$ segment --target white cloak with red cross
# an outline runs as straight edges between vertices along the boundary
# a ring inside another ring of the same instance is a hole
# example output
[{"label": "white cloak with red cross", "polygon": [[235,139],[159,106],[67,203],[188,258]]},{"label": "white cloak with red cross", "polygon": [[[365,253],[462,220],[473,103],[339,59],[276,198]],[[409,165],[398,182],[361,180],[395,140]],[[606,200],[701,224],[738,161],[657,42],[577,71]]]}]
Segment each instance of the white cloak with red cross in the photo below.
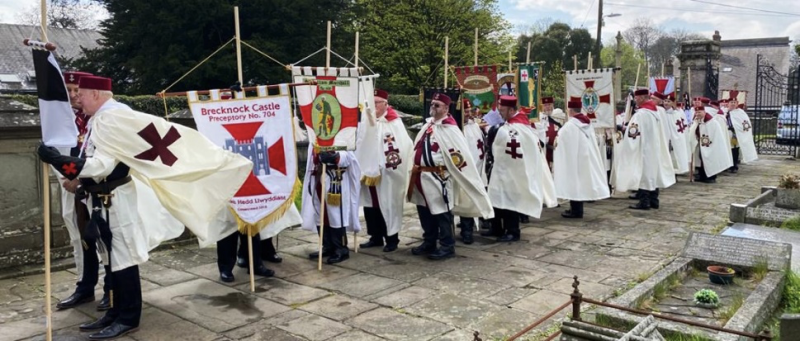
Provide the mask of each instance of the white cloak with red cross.
[{"label": "white cloak with red cross", "polygon": [[728,157],[730,150],[725,142],[730,139],[727,133],[726,126],[721,125],[719,121],[711,114],[706,113],[702,122],[694,121],[690,129],[688,137],[689,150],[693,152],[696,167],[700,166],[701,162],[707,176],[713,176],[733,166],[732,158]]},{"label": "white cloak with red cross", "polygon": [[612,184],[616,191],[645,190],[652,191],[659,188],[667,188],[675,183],[675,174],[669,153],[668,140],[664,133],[664,129],[661,122],[664,118],[658,116],[658,109],[652,101],[647,101],[640,106],[632,117],[625,131],[616,145],[614,151],[614,159],[612,171]]},{"label": "white cloak with red cross", "polygon": [[435,122],[432,117],[423,125],[414,142],[414,164],[425,167],[432,167],[445,166],[446,170],[443,177],[433,172],[421,172],[419,183],[410,185],[413,189],[411,195],[411,202],[417,205],[426,206],[433,215],[440,214],[450,211],[455,215],[462,217],[481,217],[487,219],[495,217],[492,206],[464,136],[452,116],[448,116]]},{"label": "white cloak with red cross", "polygon": [[610,196],[605,166],[605,149],[597,149],[597,136],[589,118],[584,114],[579,114],[570,119],[560,130],[557,139],[558,148],[554,151],[553,175],[557,197],[564,199],[579,201],[591,201],[604,199]]},{"label": "white cloak with red cross", "polygon": [[476,163],[476,166],[482,182],[484,186],[488,185],[485,167],[486,149],[484,136],[482,131],[478,124],[473,119],[469,119],[464,126],[463,131],[471,154]]},{"label": "white cloak with red cross", "polygon": [[375,120],[375,125],[367,124],[362,124],[363,138],[360,142],[355,153],[362,171],[360,198],[361,205],[365,207],[379,207],[386,224],[388,236],[397,234],[402,227],[403,211],[412,162],[413,145],[403,123],[393,108],[389,107],[383,116]]},{"label": "white cloak with red cross", "polygon": [[754,142],[751,122],[747,114],[741,109],[737,108],[729,112],[731,122],[736,134],[736,138],[739,146],[742,163],[748,163],[758,159],[757,151]]},{"label": "white cloak with red cross", "polygon": [[676,174],[684,174],[688,172],[690,167],[690,157],[686,134],[689,129],[685,122],[685,115],[681,110],[665,109],[661,114],[663,118],[662,123],[664,131],[669,143],[670,149],[670,153],[674,169]]},{"label": "white cloak with red cross", "polygon": [[554,184],[546,165],[546,161],[539,146],[539,140],[527,117],[524,113],[519,112],[500,127],[491,148],[494,159],[494,164],[488,188],[489,198],[495,208],[510,210],[525,215],[537,218],[541,216],[542,207],[547,204],[551,204],[555,196]]},{"label": "white cloak with red cross", "polygon": [[726,133],[727,137],[724,142],[726,146],[726,156],[730,161],[731,166],[733,165],[732,148],[731,137],[728,133],[728,123],[726,115],[722,113],[720,109],[712,108],[710,109],[714,111],[707,111],[705,112],[711,114],[713,118],[723,129]]}]

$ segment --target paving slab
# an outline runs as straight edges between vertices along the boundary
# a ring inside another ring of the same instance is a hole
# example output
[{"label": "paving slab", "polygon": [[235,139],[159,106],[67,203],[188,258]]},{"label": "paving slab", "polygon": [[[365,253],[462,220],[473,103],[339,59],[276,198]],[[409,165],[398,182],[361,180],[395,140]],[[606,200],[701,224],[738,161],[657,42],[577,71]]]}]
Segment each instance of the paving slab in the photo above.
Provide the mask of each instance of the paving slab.
[{"label": "paving slab", "polygon": [[[43,334],[46,332],[45,326],[46,320],[43,312],[37,316],[7,323],[3,323],[0,327],[2,331],[0,334],[0,340],[19,340]],[[72,328],[76,329],[80,324],[92,321],[92,319],[79,311],[73,309],[58,311],[53,310],[52,317],[53,330],[57,330],[67,328]]]},{"label": "paving slab", "polygon": [[372,302],[392,308],[403,308],[435,295],[437,291],[435,290],[419,286],[411,286],[390,294],[382,296],[376,299],[372,300]]},{"label": "paving slab", "polygon": [[[332,294],[327,291],[307,286],[300,285],[276,278],[269,278],[256,282],[255,295],[256,295],[287,306],[296,307],[330,295]],[[246,292],[250,292],[250,284],[246,283],[237,287],[238,289]]]},{"label": "paving slab", "polygon": [[537,315],[526,311],[510,308],[506,308],[500,310],[496,313],[486,317],[474,323],[471,329],[482,331],[483,339],[493,338],[504,340],[536,321],[542,315]]},{"label": "paving slab", "polygon": [[383,291],[392,287],[398,286],[403,284],[403,282],[391,279],[363,273],[360,273],[355,275],[342,278],[320,286],[328,290],[336,291],[355,297],[363,298],[376,293]]},{"label": "paving slab", "polygon": [[498,282],[458,275],[450,273],[439,273],[432,276],[424,278],[414,283],[414,285],[429,288],[441,292],[452,293],[466,297],[476,297],[481,298],[490,296],[498,292],[509,288],[509,285]]},{"label": "paving slab", "polygon": [[484,317],[498,313],[502,308],[496,305],[476,299],[459,296],[449,293],[444,293],[419,302],[405,309],[409,313],[452,325],[462,328],[466,328]]},{"label": "paving slab", "polygon": [[401,313],[385,308],[377,308],[346,321],[347,324],[371,334],[379,336],[390,340],[403,341],[421,341],[428,340],[441,335],[453,329],[453,328],[442,323]]},{"label": "paving slab", "polygon": [[287,307],[256,296],[250,295],[226,286],[204,279],[196,279],[191,281],[154,290],[143,295],[144,301],[163,310],[178,316],[216,332],[225,331],[269,317],[291,309]]},{"label": "paving slab", "polygon": [[301,306],[300,309],[314,314],[323,316],[336,321],[342,321],[377,307],[379,305],[341,295],[333,295]]},{"label": "paving slab", "polygon": [[276,327],[283,330],[310,340],[326,340],[346,332],[352,328],[339,322],[315,315],[311,314],[306,316],[279,324]]},{"label": "paving slab", "polygon": [[286,280],[292,282],[303,285],[316,287],[338,279],[356,274],[357,271],[339,267],[332,267],[323,267],[322,271],[315,269],[311,270],[288,277],[286,277]]}]

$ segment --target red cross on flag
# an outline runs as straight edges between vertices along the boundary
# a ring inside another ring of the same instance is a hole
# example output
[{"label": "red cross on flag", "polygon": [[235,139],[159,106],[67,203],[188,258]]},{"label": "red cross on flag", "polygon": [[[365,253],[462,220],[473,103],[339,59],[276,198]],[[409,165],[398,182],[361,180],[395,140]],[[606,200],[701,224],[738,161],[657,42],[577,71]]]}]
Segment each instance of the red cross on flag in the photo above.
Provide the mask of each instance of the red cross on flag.
[{"label": "red cross on flag", "polygon": [[243,98],[242,94],[233,99],[220,99],[219,90],[211,90],[208,100],[200,101],[196,91],[187,93],[190,109],[193,115],[199,131],[220,147],[245,157],[253,163],[253,168],[244,183],[229,202],[237,216],[242,231],[247,224],[256,227],[254,233],[269,224],[281,218],[294,200],[297,177],[297,159],[294,138],[290,93],[286,84],[282,84],[278,95],[268,97],[265,85],[257,88],[258,95],[251,98]]},{"label": "red cross on flag", "polygon": [[613,69],[606,69],[583,70],[573,71],[567,71],[566,76],[566,96],[569,101],[580,101],[582,104],[582,112],[586,114],[592,121],[594,128],[613,128],[615,125],[615,112],[613,92]]},{"label": "red cross on flag", "polygon": [[657,91],[667,96],[675,93],[675,81],[674,77],[671,76],[667,77],[650,77],[649,82],[649,89],[651,93]]},{"label": "red cross on flag", "polygon": [[309,141],[319,148],[331,150],[355,150],[358,124],[360,120],[360,105],[372,106],[374,102],[374,91],[371,80],[366,81],[359,77],[357,68],[329,68],[293,67],[292,71],[295,84],[316,81],[317,85],[307,85],[294,87],[298,106],[309,135]]}]

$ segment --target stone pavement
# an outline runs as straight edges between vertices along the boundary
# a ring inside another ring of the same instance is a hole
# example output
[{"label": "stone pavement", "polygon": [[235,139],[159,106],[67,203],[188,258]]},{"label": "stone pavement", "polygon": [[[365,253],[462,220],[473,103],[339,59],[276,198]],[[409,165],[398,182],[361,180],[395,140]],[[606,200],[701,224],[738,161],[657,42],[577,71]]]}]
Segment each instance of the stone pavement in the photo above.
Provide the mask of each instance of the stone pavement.
[{"label": "stone pavement", "polygon": [[[280,236],[279,248],[285,262],[277,265],[267,264],[277,272],[276,278],[257,279],[255,293],[249,292],[248,277],[243,269],[235,269],[236,283],[228,284],[219,282],[214,250],[191,246],[153,253],[151,261],[140,266],[145,305],[140,330],[120,340],[330,340],[334,341],[409,340],[472,340],[472,331],[479,331],[484,339],[508,337],[568,300],[573,276],[578,275],[584,296],[602,300],[617,295],[671,261],[683,246],[690,231],[719,232],[726,223],[730,202],[742,202],[757,195],[761,186],[776,185],[780,174],[798,167],[796,162],[779,157],[765,157],[751,165],[744,165],[737,175],[721,175],[716,184],[689,184],[683,176],[675,186],[661,193],[661,210],[629,211],[627,194],[618,194],[617,198],[586,204],[585,220],[569,220],[559,217],[564,207],[545,210],[541,218],[523,226],[521,242],[501,244],[482,239],[469,246],[457,244],[457,258],[436,262],[412,255],[409,249],[420,242],[421,231],[412,206],[407,212],[399,250],[387,254],[378,249],[363,249],[345,262],[316,271],[316,262],[305,258],[315,247],[317,236],[301,230],[287,230]],[[44,340],[43,274],[0,280],[0,340]],[[53,326],[58,340],[83,340],[87,337],[77,331],[77,325],[101,316],[91,303],[75,309],[54,312]],[[74,291],[75,274],[74,269],[52,273],[54,304]],[[535,339],[536,330],[527,336]]]}]

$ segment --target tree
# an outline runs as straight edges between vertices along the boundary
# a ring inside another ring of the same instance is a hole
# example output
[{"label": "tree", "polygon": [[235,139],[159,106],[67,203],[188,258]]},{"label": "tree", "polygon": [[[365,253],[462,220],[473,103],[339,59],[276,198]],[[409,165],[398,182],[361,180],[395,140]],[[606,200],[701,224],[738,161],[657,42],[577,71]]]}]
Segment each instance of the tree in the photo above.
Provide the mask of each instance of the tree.
[{"label": "tree", "polygon": [[560,22],[556,22],[540,33],[535,33],[530,36],[520,35],[517,40],[518,44],[517,60],[524,61],[526,57],[527,43],[531,40],[531,61],[541,61],[545,63],[546,67],[559,62],[561,67],[565,67],[570,70],[573,68],[573,56],[578,56],[578,68],[583,69],[587,67],[587,63],[588,53],[593,50],[595,41],[586,29],[572,29],[569,25]]},{"label": "tree", "polygon": [[628,43],[638,50],[643,52],[645,61],[650,61],[651,47],[664,33],[661,29],[655,26],[646,18],[640,18],[636,20],[632,26],[623,32],[623,36]]},{"label": "tree", "polygon": [[[71,29],[96,29],[105,11],[101,5],[90,1],[82,0],[50,0],[47,9],[47,25],[51,27]],[[37,1],[28,7],[17,15],[17,22],[21,24],[37,26],[41,24],[41,3]]]},{"label": "tree", "polygon": [[674,56],[680,53],[681,44],[686,41],[693,40],[702,40],[706,38],[696,33],[693,33],[681,28],[679,28],[664,34],[657,39],[650,47],[650,70],[653,75],[658,75],[662,64],[666,64]]},{"label": "tree", "polygon": [[[639,52],[631,45],[622,40],[621,45],[622,50],[621,69],[616,76],[621,78],[621,83],[623,90],[633,86],[636,80],[636,76],[637,68],[641,65],[638,85],[642,86],[646,84],[645,76],[646,78],[645,62]],[[616,53],[616,43],[608,45],[601,50],[601,61],[604,67],[615,67],[616,63],[615,59]]]},{"label": "tree", "polygon": [[[351,20],[351,2],[341,0],[197,0],[189,2],[181,0],[150,0],[128,1],[100,0],[112,17],[102,22],[101,26],[104,37],[96,50],[84,50],[84,57],[72,62],[72,66],[78,69],[110,77],[114,80],[114,92],[133,94],[152,94],[165,88],[232,38],[234,34],[233,6],[238,5],[240,10],[240,28],[242,39],[283,63],[291,63],[325,46],[326,20],[333,22],[333,49],[346,57],[352,53],[354,36],[348,31]],[[220,52],[174,86],[171,91],[214,88],[227,88],[236,82],[237,75],[234,44],[227,44]],[[258,84],[283,82],[291,80],[283,66],[272,62],[242,45],[244,84]],[[310,66],[324,66],[324,54],[320,54],[302,64]]]},{"label": "tree", "polygon": [[445,37],[449,37],[449,66],[473,65],[474,28],[479,28],[479,64],[505,64],[509,48],[514,47],[513,40],[507,29],[508,25],[497,8],[497,0],[356,0],[356,15],[352,29],[360,32],[362,60],[370,64],[373,70],[381,75],[378,81],[380,86],[396,92],[417,93],[420,86],[441,86],[443,82],[444,47]]}]

